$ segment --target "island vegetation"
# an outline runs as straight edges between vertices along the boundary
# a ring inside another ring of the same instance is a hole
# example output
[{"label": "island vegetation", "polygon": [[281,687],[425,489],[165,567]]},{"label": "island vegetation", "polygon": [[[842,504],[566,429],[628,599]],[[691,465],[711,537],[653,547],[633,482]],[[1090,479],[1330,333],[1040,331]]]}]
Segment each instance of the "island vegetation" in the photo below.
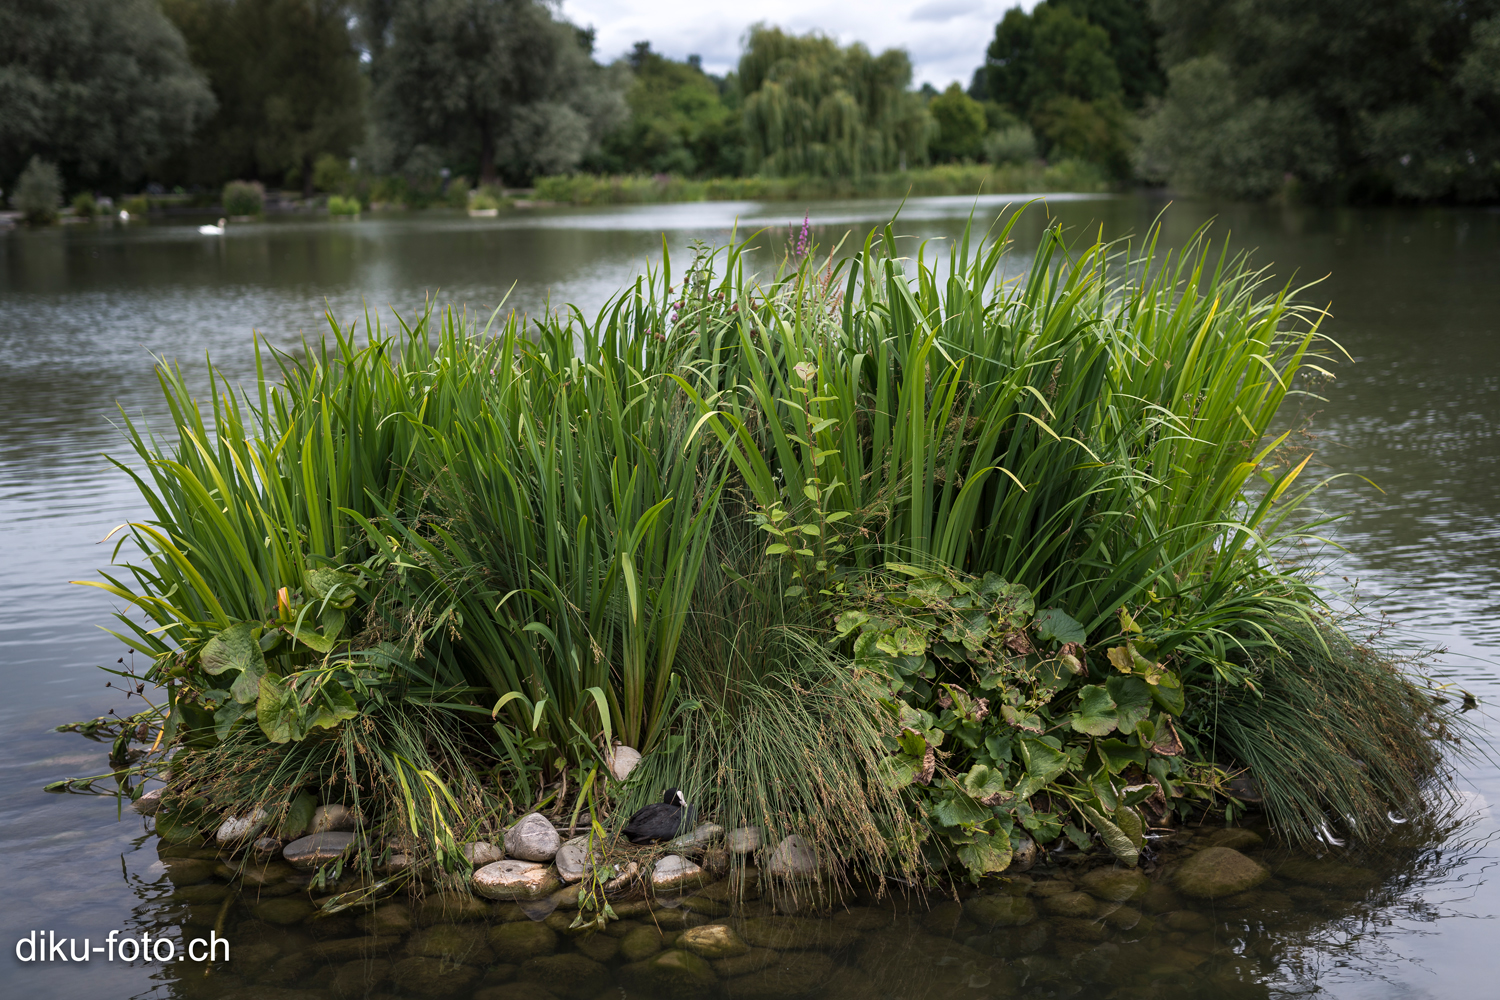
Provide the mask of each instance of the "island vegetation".
[{"label": "island vegetation", "polygon": [[669,58],[642,41],[621,58],[595,52],[593,34],[536,0],[43,0],[0,11],[0,57],[12,82],[0,90],[0,182],[13,209],[37,225],[118,201],[130,215],[171,209],[217,211],[227,182],[260,182],[277,208],[325,208],[333,196],[371,206],[506,208],[510,189],[537,190],[524,200],[597,202],[750,197],[806,198],[896,192],[1095,190],[1143,185],[1242,199],[1331,202],[1486,202],[1500,194],[1500,14],[1490,5],[1409,2],[1225,5],[1193,0],[1049,0],[1005,12],[987,45],[976,43],[970,84],[915,87],[908,55],[750,25],[738,64],[722,77],[706,72],[699,57]]},{"label": "island vegetation", "polygon": [[[357,871],[360,900],[408,883],[487,887],[479,850],[540,819],[584,838],[578,922],[604,924],[663,862],[617,839],[626,818],[669,788],[682,789],[699,818],[755,842],[722,863],[796,890],[889,876],[929,889],[1029,867],[1040,853],[1080,852],[1135,867],[1153,832],[1260,811],[1285,843],[1371,841],[1430,801],[1454,719],[1404,666],[1320,598],[1313,566],[1288,561],[1292,544],[1319,531],[1307,450],[1286,423],[1288,399],[1311,396],[1340,352],[1296,293],[1201,233],[1180,251],[1144,241],[1075,245],[1053,227],[1023,269],[1008,259],[1012,214],[988,240],[967,232],[940,263],[923,247],[909,263],[888,226],[850,254],[819,251],[809,230],[787,248],[742,241],[698,250],[680,273],[668,258],[590,317],[572,308],[531,318],[446,312],[341,326],[292,354],[255,342],[258,378],[242,389],[214,370],[206,397],[173,365],[158,369],[172,425],[165,437],[125,421],[133,455],[119,462],[151,510],[118,539],[117,565],[95,584],[122,602],[116,635],[146,661],[111,668],[148,707],[75,727],[114,740],[111,774],[55,786],[147,796],[164,841],[295,854],[318,803],[350,817],[325,884]],[[762,280],[767,248],[785,256]]]}]

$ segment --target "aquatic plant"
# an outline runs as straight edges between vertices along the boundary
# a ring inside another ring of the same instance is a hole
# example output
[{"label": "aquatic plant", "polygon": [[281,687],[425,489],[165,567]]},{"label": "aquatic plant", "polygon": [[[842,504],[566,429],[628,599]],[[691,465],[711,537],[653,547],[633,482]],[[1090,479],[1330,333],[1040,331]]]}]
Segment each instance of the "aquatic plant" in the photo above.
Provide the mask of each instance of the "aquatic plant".
[{"label": "aquatic plant", "polygon": [[[722,820],[808,838],[823,856],[907,876],[953,864],[974,878],[1005,868],[1015,850],[1064,836],[1135,862],[1147,826],[1222,805],[1229,773],[1249,765],[1285,835],[1317,837],[1328,809],[1352,815],[1351,836],[1373,836],[1381,804],[1408,810],[1435,761],[1436,709],[1390,662],[1352,653],[1304,576],[1275,558],[1286,538],[1317,528],[1297,488],[1309,457],[1289,458],[1271,427],[1281,406],[1335,349],[1288,289],[1199,234],[1180,252],[1125,241],[1076,247],[1052,228],[1024,268],[1006,258],[1012,216],[986,241],[966,233],[939,267],[923,246],[905,260],[888,225],[848,256],[793,255],[758,282],[744,242],[700,249],[676,282],[668,258],[590,318],[579,311],[479,321],[451,309],[357,339],[353,325],[266,367],[259,343],[256,385],[239,395],[215,371],[202,407],[177,368],[160,368],[177,440],[158,441],[126,421],[152,517],[126,532],[143,557],[101,585],[130,604],[120,638],[155,658],[149,679],[168,688],[165,705],[136,719],[157,749],[181,747],[166,813],[187,830],[254,803],[289,811],[308,775],[360,805],[370,832],[406,829],[439,865],[456,866],[455,843],[500,815],[541,807],[562,818],[620,819],[673,784]],[[604,770],[617,740],[647,755],[630,783],[606,783]],[[1361,697],[1328,732],[1287,716]],[[1286,754],[1256,742],[1269,724],[1289,742]],[[1389,756],[1368,769],[1342,766],[1349,754]],[[1317,768],[1336,778],[1321,788],[1305,780]]]}]

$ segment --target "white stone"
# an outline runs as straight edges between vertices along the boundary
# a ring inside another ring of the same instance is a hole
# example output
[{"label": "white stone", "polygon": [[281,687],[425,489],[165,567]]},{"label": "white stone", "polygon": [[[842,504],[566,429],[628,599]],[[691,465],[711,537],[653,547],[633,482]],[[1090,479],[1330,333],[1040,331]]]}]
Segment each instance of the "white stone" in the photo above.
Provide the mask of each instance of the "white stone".
[{"label": "white stone", "polygon": [[289,843],[283,850],[283,857],[294,866],[303,869],[311,869],[338,858],[354,844],[354,834],[347,832],[335,832],[331,831],[302,837]]},{"label": "white stone", "polygon": [[504,859],[504,853],[500,847],[485,841],[476,841],[461,845],[460,850],[464,858],[473,866],[479,867],[499,861]]},{"label": "white stone", "polygon": [[562,881],[569,884],[580,881],[591,866],[588,854],[589,835],[584,835],[569,840],[561,845],[557,852],[554,860],[558,874]]},{"label": "white stone", "polygon": [[327,804],[318,806],[314,811],[308,832],[313,834],[334,831],[345,831],[354,830],[358,813],[341,804]]},{"label": "white stone", "polygon": [[156,788],[145,793],[132,804],[132,808],[138,813],[145,816],[154,816],[160,807],[163,788]]},{"label": "white stone", "polygon": [[669,849],[680,850],[702,849],[724,835],[724,829],[720,826],[710,823],[701,823],[692,832],[683,835],[671,841],[665,846]]},{"label": "white stone", "polygon": [[480,868],[473,873],[472,884],[474,891],[487,898],[499,900],[532,901],[549,896],[561,886],[559,880],[550,868],[540,863],[512,859],[492,863]]},{"label": "white stone", "polygon": [[640,761],[642,756],[636,749],[626,746],[615,746],[609,754],[607,764],[609,772],[616,780],[624,781]]},{"label": "white stone", "polygon": [[734,829],[727,834],[726,845],[731,852],[738,854],[747,854],[759,849],[761,842],[760,827],[748,826]]},{"label": "white stone", "polygon": [[618,867],[616,875],[605,883],[604,888],[607,894],[616,893],[628,887],[638,875],[640,871],[640,864],[634,861],[630,861]]},{"label": "white stone", "polygon": [[252,845],[252,849],[257,855],[266,856],[271,856],[278,852],[281,848],[281,841],[275,837],[265,836],[255,840]]},{"label": "white stone", "polygon": [[561,837],[550,821],[539,813],[534,812],[524,816],[506,832],[504,839],[504,850],[507,857],[536,862],[550,861],[556,855],[561,843]]},{"label": "white stone", "polygon": [[794,834],[782,840],[774,850],[767,865],[769,873],[776,876],[803,876],[815,873],[818,867],[818,859],[815,850],[800,837]]},{"label": "white stone", "polygon": [[257,836],[265,828],[268,818],[266,810],[257,808],[247,816],[241,817],[231,816],[226,818],[219,827],[215,836],[216,843],[222,846],[233,845]]},{"label": "white stone", "polygon": [[699,884],[706,878],[703,869],[679,855],[674,854],[660,858],[653,867],[651,877],[653,889],[657,891],[668,891]]}]

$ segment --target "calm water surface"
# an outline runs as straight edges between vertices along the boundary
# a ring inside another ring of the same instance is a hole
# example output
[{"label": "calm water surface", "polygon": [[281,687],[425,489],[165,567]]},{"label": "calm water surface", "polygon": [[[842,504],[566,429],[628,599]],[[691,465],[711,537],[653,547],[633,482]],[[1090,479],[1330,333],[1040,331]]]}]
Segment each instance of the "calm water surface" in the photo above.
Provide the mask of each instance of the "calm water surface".
[{"label": "calm water surface", "polygon": [[[264,968],[203,980],[199,970],[117,963],[21,965],[12,944],[34,927],[79,937],[202,921],[171,896],[165,869],[138,818],[117,822],[114,800],[40,793],[47,780],[105,771],[105,747],[49,731],[54,725],[128,707],[94,667],[121,655],[114,640],[99,631],[111,608],[97,591],[68,585],[109,562],[104,535],[142,510],[124,478],[99,457],[121,449],[112,423],[118,407],[159,420],[151,358],[163,355],[200,368],[207,354],[238,379],[250,374],[249,331],[287,345],[320,333],[325,308],[350,321],[367,309],[412,314],[430,297],[488,312],[501,302],[532,312],[563,301],[595,309],[669,246],[680,268],[690,243],[766,226],[771,247],[807,209],[824,244],[888,218],[893,202],[840,202],[808,205],[737,203],[540,212],[493,221],[432,214],[246,224],[210,240],[190,226],[83,226],[0,234],[0,852],[0,996],[97,997],[220,997]],[[1329,589],[1396,617],[1411,643],[1444,648],[1431,669],[1441,680],[1482,699],[1474,720],[1493,737],[1500,674],[1500,211],[1467,209],[1377,210],[1276,209],[1180,202],[1166,213],[1166,243],[1180,242],[1208,217],[1283,279],[1321,280],[1307,295],[1333,312],[1326,329],[1350,352],[1313,421],[1325,473],[1359,473],[1331,483],[1324,503],[1346,515],[1327,554]],[[1182,996],[1489,997],[1500,980],[1496,819],[1500,772],[1483,757],[1460,765],[1457,811],[1434,841],[1411,834],[1379,856],[1325,858],[1375,875],[1314,875],[1272,852],[1277,881],[1239,906],[1100,916],[1086,933],[1053,914],[1028,939],[930,915],[868,914],[844,921],[869,924],[826,956],[799,959],[823,996]],[[1164,205],[1146,198],[1049,198],[1045,210],[1080,232],[1141,233]],[[967,198],[908,202],[898,229],[908,237],[954,238],[973,204]],[[266,969],[309,943],[248,923],[242,942]],[[275,981],[334,996],[330,974],[308,967]],[[1076,876],[1067,866],[1037,872],[1036,902]],[[1028,256],[1045,218],[1038,209],[1016,230],[1019,258]],[[762,980],[764,995],[789,995],[795,984]],[[277,996],[263,975],[244,996]],[[992,218],[1005,200],[984,199],[980,214]],[[516,985],[512,997],[550,995]]]}]

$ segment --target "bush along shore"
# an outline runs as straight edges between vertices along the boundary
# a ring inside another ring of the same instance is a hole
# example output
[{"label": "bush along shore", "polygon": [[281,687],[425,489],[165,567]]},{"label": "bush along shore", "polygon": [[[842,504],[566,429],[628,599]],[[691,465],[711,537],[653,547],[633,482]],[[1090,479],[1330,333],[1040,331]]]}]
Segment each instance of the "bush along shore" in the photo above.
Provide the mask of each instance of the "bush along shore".
[{"label": "bush along shore", "polygon": [[[1375,844],[1438,789],[1453,717],[1391,660],[1343,627],[1277,551],[1318,524],[1306,505],[1309,456],[1269,430],[1288,395],[1310,392],[1334,347],[1291,293],[1201,235],[1180,252],[1120,242],[1075,247],[1049,229],[1027,268],[1008,265],[1010,218],[985,241],[965,235],[942,261],[901,258],[889,226],[847,257],[820,257],[800,240],[773,276],[754,282],[743,241],[699,251],[681,275],[665,260],[599,311],[475,322],[453,310],[358,337],[351,326],[291,354],[256,345],[258,379],[241,391],[215,371],[201,400],[175,366],[158,370],[176,434],[158,439],[126,420],[133,476],[152,513],[127,529],[101,587],[122,602],[117,635],[148,663],[111,668],[146,710],[69,727],[112,743],[109,775],[57,783],[55,790],[110,789],[152,816],[173,883],[201,887],[222,924],[237,886],[264,925],[358,917],[376,937],[400,934],[418,896],[464,911],[533,915],[591,948],[650,911],[658,929],[685,931],[682,948],[643,948],[639,982],[696,988],[740,973],[704,964],[796,945],[742,924],[770,913],[826,913],[838,901],[981,894],[953,916],[987,928],[1028,924],[1038,908],[1069,921],[1154,891],[1149,872],[1193,899],[1237,896],[1271,875],[1244,852],[1272,836],[1284,847]],[[672,787],[690,803],[676,839],[638,847],[620,836],[628,818]],[[527,944],[525,921],[484,947],[528,960],[555,950]],[[1063,887],[1029,893],[1024,871],[1079,867]],[[1191,831],[1233,825],[1247,815],[1260,831],[1209,842]],[[743,904],[734,927],[710,920]]]},{"label": "bush along shore", "polygon": [[1112,189],[1108,176],[1094,164],[1070,159],[1048,165],[1040,161],[998,164],[954,164],[858,177],[737,177],[696,180],[668,174],[604,176],[584,173],[538,178],[535,188],[535,201],[582,205],[634,204],[698,201],[749,200],[771,201],[959,195],[1058,192],[1101,193]]}]

